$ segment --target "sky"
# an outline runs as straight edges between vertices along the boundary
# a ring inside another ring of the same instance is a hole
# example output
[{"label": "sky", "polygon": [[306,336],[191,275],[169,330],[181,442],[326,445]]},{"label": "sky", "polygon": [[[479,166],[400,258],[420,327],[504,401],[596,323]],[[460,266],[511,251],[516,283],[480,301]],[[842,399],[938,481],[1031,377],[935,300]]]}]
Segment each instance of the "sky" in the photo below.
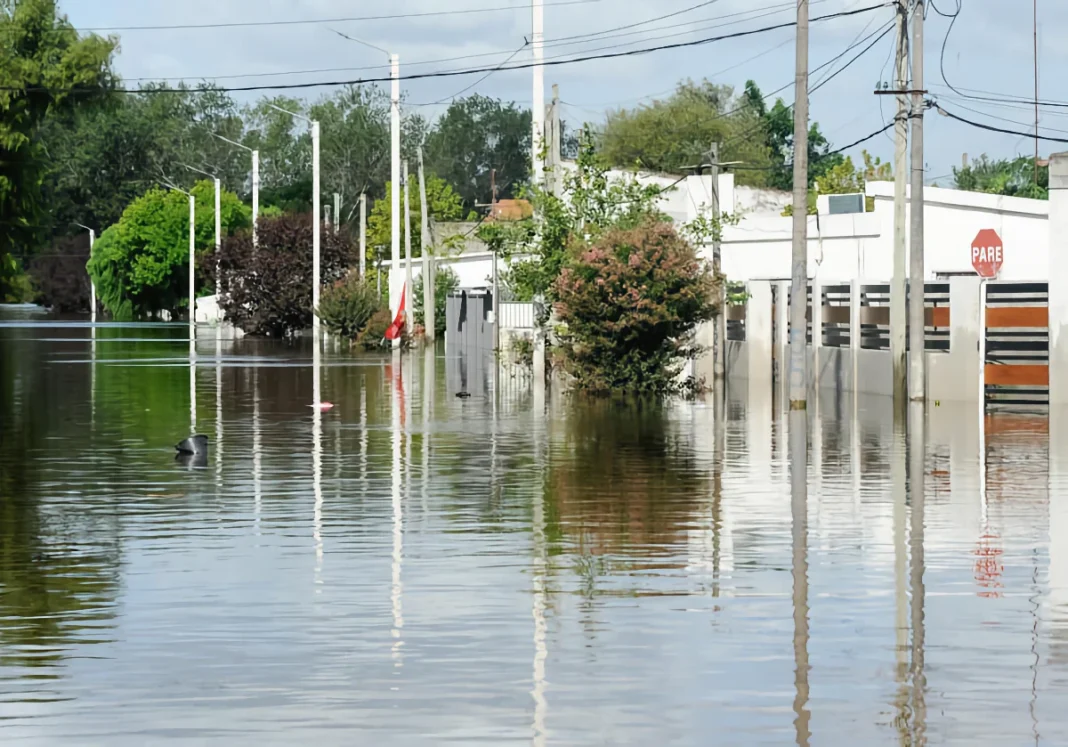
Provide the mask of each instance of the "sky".
[{"label": "sky", "polygon": [[[524,0],[214,0],[60,0],[60,7],[76,27],[119,36],[118,71],[131,86],[143,79],[212,80],[224,86],[275,85],[321,81],[346,81],[389,76],[385,49],[400,56],[402,75],[530,62],[531,6]],[[948,185],[964,154],[1003,157],[1034,153],[1034,76],[1032,4],[1022,0],[941,0],[929,10],[925,30],[925,86],[946,110],[983,124],[1032,135],[1027,137],[989,132],[930,111],[926,117],[926,181]],[[785,86],[781,97],[793,101],[794,28],[785,28],[740,38],[626,57],[564,64],[545,70],[546,90],[558,83],[567,121],[600,121],[606,109],[637,106],[669,93],[680,79],[706,79],[740,88],[751,77],[766,93]],[[560,59],[688,42],[792,21],[793,0],[544,0],[546,59]],[[875,41],[873,47],[811,95],[811,116],[837,148],[874,133],[892,117],[893,99],[872,94],[876,83],[892,78],[893,31],[875,40],[892,19],[891,7],[853,16],[812,22],[809,66],[815,68],[862,41],[835,64],[816,72],[809,89]],[[526,69],[402,82],[406,104],[433,118],[451,97],[477,92],[530,106],[533,74]],[[1068,49],[1055,41],[1068,35],[1068,4],[1060,0],[1038,0],[1040,101],[1048,103],[1068,102],[1068,81],[1053,74],[1066,63]],[[1041,133],[1067,142],[1041,142],[1041,155],[1068,149],[1068,104],[1041,108]],[[811,0],[811,17],[880,4],[880,0]],[[116,29],[122,27],[253,22],[311,21],[299,24],[189,29]],[[888,161],[893,157],[892,133],[885,133],[848,152],[856,156],[862,147]],[[315,99],[332,90],[325,88],[233,94],[240,101],[278,92]],[[439,15],[373,20],[331,20],[428,13]],[[358,38],[380,50],[344,38],[339,33]],[[947,41],[951,15],[960,10]]]}]

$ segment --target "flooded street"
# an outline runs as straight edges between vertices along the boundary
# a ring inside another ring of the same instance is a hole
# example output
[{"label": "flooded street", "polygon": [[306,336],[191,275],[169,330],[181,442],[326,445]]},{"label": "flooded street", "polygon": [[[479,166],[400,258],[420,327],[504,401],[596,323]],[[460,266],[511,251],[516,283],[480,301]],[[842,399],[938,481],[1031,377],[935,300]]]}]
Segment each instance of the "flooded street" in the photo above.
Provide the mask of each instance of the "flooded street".
[{"label": "flooded street", "polygon": [[[793,470],[789,422],[766,394],[735,387],[718,422],[712,402],[639,408],[534,396],[523,374],[504,373],[495,393],[490,362],[411,354],[397,367],[390,356],[325,352],[317,384],[310,344],[200,339],[192,367],[187,327],[179,325],[87,325],[7,309],[0,316],[0,742],[25,745],[266,744],[679,744],[1065,744],[1068,731],[1068,443],[1052,444],[1046,414],[980,417],[976,408],[942,405],[927,412],[922,449],[910,447],[887,399],[821,398],[801,422],[808,433],[807,468]],[[193,431],[209,435],[210,453],[204,465],[176,461],[173,445]],[[323,413],[309,406],[320,399],[336,405]]]}]

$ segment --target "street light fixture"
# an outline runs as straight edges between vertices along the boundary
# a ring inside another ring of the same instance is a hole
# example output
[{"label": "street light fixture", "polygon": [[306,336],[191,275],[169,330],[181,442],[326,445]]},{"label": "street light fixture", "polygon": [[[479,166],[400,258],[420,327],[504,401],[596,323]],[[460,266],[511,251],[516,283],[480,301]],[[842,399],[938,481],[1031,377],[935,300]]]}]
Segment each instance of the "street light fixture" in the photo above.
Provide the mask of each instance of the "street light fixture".
[{"label": "street light fixture", "polygon": [[313,183],[312,187],[313,195],[313,286],[312,290],[313,326],[313,334],[318,346],[320,334],[320,321],[318,315],[321,279],[320,257],[321,249],[321,217],[320,194],[320,127],[319,122],[300,114],[282,108],[268,101],[268,106],[276,110],[302,120],[309,123],[311,130],[313,157]]},{"label": "street light fixture", "polygon": [[222,141],[251,153],[252,163],[252,230],[253,246],[258,247],[258,228],[259,204],[259,189],[260,185],[259,166],[259,151],[243,144],[230,139],[213,132],[213,136]]}]

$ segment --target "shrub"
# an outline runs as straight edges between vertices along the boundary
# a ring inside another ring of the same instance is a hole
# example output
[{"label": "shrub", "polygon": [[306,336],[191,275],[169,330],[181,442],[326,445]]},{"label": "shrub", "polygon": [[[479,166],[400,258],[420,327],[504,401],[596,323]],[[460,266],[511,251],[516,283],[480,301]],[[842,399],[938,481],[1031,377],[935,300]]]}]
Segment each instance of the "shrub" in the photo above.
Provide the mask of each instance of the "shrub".
[{"label": "shrub", "polygon": [[351,340],[355,339],[382,306],[374,286],[368,283],[356,273],[350,273],[347,277],[337,282],[322,293],[318,315],[329,332]]},{"label": "shrub", "polygon": [[[88,268],[94,279],[100,301],[115,318],[125,320],[157,313],[162,310],[184,309],[188,303],[189,225],[188,199],[184,194],[171,190],[153,189],[135,200],[126,208],[118,223],[105,230],[96,243]],[[209,181],[201,181],[192,190],[196,203],[194,232],[197,255],[197,279],[202,288],[209,281],[214,270],[214,185]],[[224,236],[250,225],[250,211],[235,194],[224,191],[221,196],[221,220]]]},{"label": "shrub", "polygon": [[29,265],[29,273],[34,286],[36,303],[62,313],[87,311],[90,306],[90,281],[86,266],[89,256],[88,233],[82,233],[77,235],[58,239],[55,243],[33,259]]},{"label": "shrub", "polygon": [[[312,323],[312,257],[313,229],[310,215],[289,215],[263,218],[258,223],[258,247],[253,247],[251,232],[243,232],[225,240],[221,248],[220,267],[223,283],[223,292],[220,304],[227,318],[247,334],[281,337],[309,327]],[[333,284],[345,276],[353,258],[357,256],[347,232],[333,233],[324,229],[321,234],[321,281],[324,286]]]},{"label": "shrub", "polygon": [[635,229],[609,231],[565,268],[555,284],[562,362],[579,389],[594,393],[623,392],[637,394],[664,394],[678,390],[677,378],[683,360],[696,356],[697,350],[692,344],[695,326],[714,317],[716,281],[707,264],[699,259],[693,247],[666,224],[651,219]]},{"label": "shrub", "polygon": [[[435,277],[435,339],[442,339],[446,332],[446,300],[449,294],[457,290],[460,285],[458,275],[450,267],[437,267]],[[425,326],[424,310],[424,296],[423,285],[421,281],[413,281],[414,286],[413,301],[416,324]]]},{"label": "shrub", "polygon": [[[385,334],[392,322],[389,309],[384,307],[376,311],[360,334],[356,337],[356,342],[365,349],[370,350],[392,347],[392,341],[386,340]],[[401,336],[401,347],[405,349],[410,348],[411,340],[407,332],[406,327],[402,327]]]}]

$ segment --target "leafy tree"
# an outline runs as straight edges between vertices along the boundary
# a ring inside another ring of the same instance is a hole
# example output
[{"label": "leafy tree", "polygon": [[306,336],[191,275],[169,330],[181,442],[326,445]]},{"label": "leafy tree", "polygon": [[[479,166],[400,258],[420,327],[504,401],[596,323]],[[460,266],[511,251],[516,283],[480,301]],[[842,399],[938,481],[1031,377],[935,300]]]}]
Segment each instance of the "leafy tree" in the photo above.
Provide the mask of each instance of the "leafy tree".
[{"label": "leafy tree", "polygon": [[19,269],[13,255],[37,246],[45,211],[41,187],[46,158],[38,130],[47,117],[70,109],[76,102],[88,106],[113,83],[111,60],[118,41],[93,35],[81,37],[64,16],[58,15],[55,0],[18,0],[0,5],[0,78],[5,88],[0,93],[0,213],[4,218],[0,225],[0,299],[9,295]]},{"label": "leafy tree", "polygon": [[[375,202],[368,217],[367,240],[368,258],[373,261],[376,257],[389,258],[392,239],[391,198],[392,184],[388,181],[385,186],[385,196]],[[467,215],[461,198],[447,182],[435,175],[427,175],[426,186],[429,218],[443,222],[454,222],[474,218],[473,214]],[[411,217],[409,224],[411,228],[412,257],[421,257],[421,195],[415,175],[410,173],[411,182],[409,198]],[[404,236],[408,226],[401,224],[401,244],[403,257]],[[401,198],[401,210],[403,211],[403,192]]]},{"label": "leafy tree", "polygon": [[1037,199],[1048,199],[1049,170],[1047,166],[1040,166],[1038,170],[1038,183],[1035,182],[1035,170],[1033,158],[1025,156],[1020,156],[1014,159],[993,160],[984,154],[966,167],[953,169],[955,188],[964,190]]},{"label": "leafy tree", "polygon": [[[184,194],[172,190],[152,189],[127,207],[118,223],[108,228],[97,241],[88,267],[103,306],[117,319],[131,319],[155,314],[163,310],[177,311],[188,302],[188,200]],[[214,262],[204,261],[214,255],[214,185],[209,181],[201,181],[192,188],[196,203],[195,241],[198,265],[203,263],[208,273],[214,272]],[[223,191],[221,202],[223,233],[229,234],[250,225],[250,210],[232,193]],[[197,272],[203,284],[205,272]]]},{"label": "leafy tree", "polygon": [[[851,157],[846,157],[817,179],[815,188],[808,191],[807,208],[810,215],[817,214],[817,195],[827,195],[865,193],[867,181],[888,181],[893,179],[892,164],[882,162],[878,157],[873,157],[866,151],[862,151],[863,169],[858,171]],[[865,197],[865,209],[870,212],[874,210],[874,198]],[[788,216],[793,214],[793,205],[788,205],[782,214]]]},{"label": "leafy tree", "polygon": [[579,389],[592,393],[666,394],[676,390],[677,378],[683,361],[697,355],[692,336],[697,325],[713,318],[718,311],[713,302],[717,284],[707,264],[699,259],[694,248],[668,225],[650,216],[642,225],[629,229],[614,229],[600,236],[562,271],[555,284],[558,336],[564,364]]},{"label": "leafy tree", "polygon": [[[224,292],[219,303],[227,318],[247,334],[282,337],[310,327],[312,323],[312,257],[313,227],[311,215],[286,214],[280,217],[262,219],[258,226],[258,246],[252,243],[251,232],[243,231],[223,241],[220,260]],[[328,287],[345,277],[357,255],[347,231],[336,233],[323,231],[321,237],[321,284]]]},{"label": "leafy tree", "polygon": [[760,186],[766,182],[768,172],[760,168],[772,165],[771,153],[765,141],[763,121],[760,114],[736,98],[731,87],[717,85],[705,80],[698,83],[688,80],[679,83],[673,95],[630,110],[622,109],[609,112],[601,136],[601,151],[609,165],[620,168],[639,168],[668,173],[684,173],[707,161],[712,143],[722,144],[720,158],[726,161],[743,161],[749,168],[738,172],[739,183]]},{"label": "leafy tree", "polygon": [[84,232],[78,235],[62,238],[32,259],[28,269],[35,291],[34,302],[60,312],[83,312],[90,308],[90,280],[85,268],[89,257],[89,245],[88,234]]},{"label": "leafy tree", "polygon": [[496,170],[497,198],[510,198],[517,194],[521,185],[528,180],[530,172],[532,125],[530,112],[510,103],[476,94],[453,102],[431,129],[426,140],[426,168],[453,185],[466,208],[471,209],[478,203],[490,202],[491,196],[491,171]]},{"label": "leafy tree", "polygon": [[[458,275],[450,267],[442,267],[437,269],[434,277],[435,323],[435,338],[440,339],[446,334],[446,300],[449,295],[459,289],[460,283]],[[422,283],[416,283],[414,288],[413,303],[416,324],[425,325],[424,305],[425,303],[423,287]]]},{"label": "leafy tree", "polygon": [[[761,125],[760,130],[771,153],[771,170],[766,186],[787,191],[793,188],[793,140],[794,128],[792,107],[785,104],[782,99],[777,99],[774,105],[768,110],[765,98],[754,81],[748,80],[742,98],[747,110],[758,117]],[[819,129],[818,123],[812,122],[808,132],[809,181],[810,187],[828,171],[838,165],[843,157],[839,154],[831,154],[831,144]]]}]

